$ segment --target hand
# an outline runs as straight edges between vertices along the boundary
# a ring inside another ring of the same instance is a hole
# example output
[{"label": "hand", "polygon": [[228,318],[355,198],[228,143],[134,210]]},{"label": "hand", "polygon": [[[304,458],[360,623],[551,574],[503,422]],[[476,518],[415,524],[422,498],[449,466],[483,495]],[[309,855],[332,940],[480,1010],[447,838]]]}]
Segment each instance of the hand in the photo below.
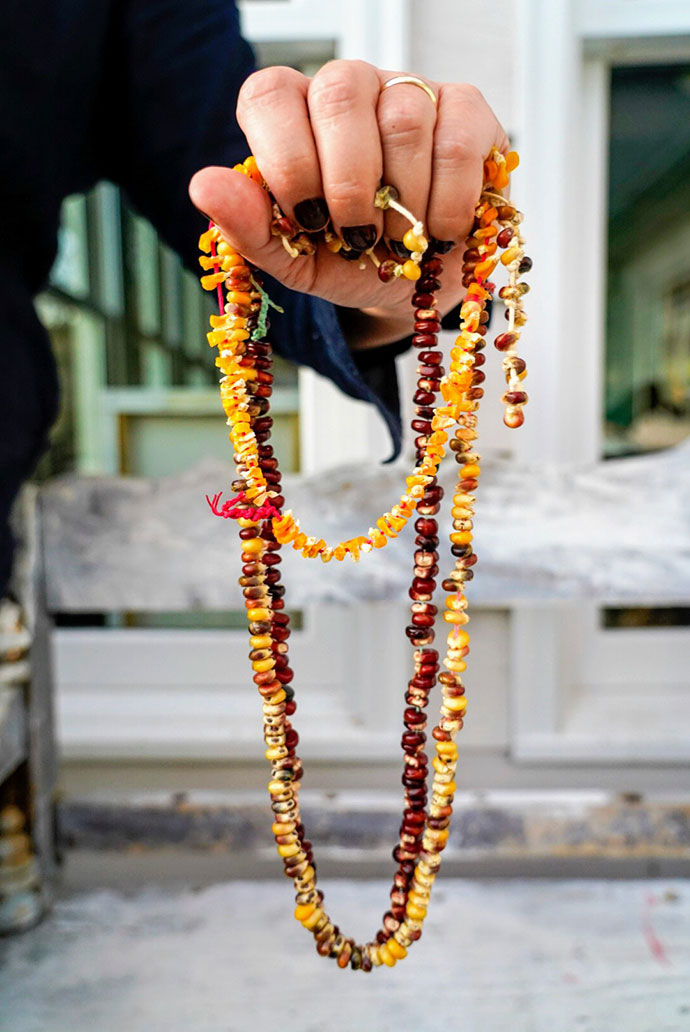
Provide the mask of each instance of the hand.
[{"label": "hand", "polygon": [[[242,84],[236,115],[262,173],[283,212],[308,231],[323,228],[330,214],[336,233],[351,247],[364,250],[382,239],[401,241],[410,224],[398,213],[374,208],[373,199],[382,182],[396,187],[401,203],[424,223],[428,235],[449,245],[461,243],[471,228],[474,208],[482,185],[482,164],[492,147],[507,151],[508,137],[478,89],[470,85],[428,83],[439,98],[437,108],[420,87],[400,83],[381,92],[381,85],[395,74],[360,61],[335,60],[325,65],[312,79],[289,67],[272,67],[254,73]],[[382,283],[372,262],[363,270],[319,244],[316,255],[291,258],[270,228],[271,210],[267,194],[246,176],[226,168],[210,167],[197,172],[190,184],[190,196],[198,208],[216,222],[229,242],[257,266],[295,291],[314,294],[352,311],[350,322],[359,346],[374,346],[405,337],[410,331],[410,280]],[[456,306],[462,295],[459,252],[448,256],[438,303],[442,314]]]}]

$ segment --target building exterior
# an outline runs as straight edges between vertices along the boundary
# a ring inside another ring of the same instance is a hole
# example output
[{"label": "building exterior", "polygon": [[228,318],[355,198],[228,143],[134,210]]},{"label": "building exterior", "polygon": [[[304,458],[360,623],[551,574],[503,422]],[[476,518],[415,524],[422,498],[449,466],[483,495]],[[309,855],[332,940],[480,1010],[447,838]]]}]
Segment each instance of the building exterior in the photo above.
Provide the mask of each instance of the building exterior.
[{"label": "building exterior", "polygon": [[[351,0],[243,0],[244,30],[266,63],[292,63],[308,71],[331,57],[362,58],[390,70],[407,69],[435,80],[465,80],[480,87],[522,156],[514,187],[534,264],[527,344],[531,403],[525,427],[515,435],[500,424],[498,375],[488,378],[481,452],[549,466],[587,464],[678,444],[690,431],[690,9],[679,0],[495,0],[479,5],[450,0]],[[636,792],[677,789],[690,757],[690,738],[680,732],[690,715],[690,585],[665,605],[646,606],[643,583],[635,606],[550,602],[487,606],[475,614],[470,684],[476,685],[464,739],[464,782],[475,788],[608,788]],[[90,198],[68,201],[62,262],[42,309],[53,324],[72,387],[58,463],[84,473],[174,474],[208,452],[225,453],[225,438],[217,433],[216,390],[202,360],[203,298],[142,219],[121,209],[117,191],[105,183]],[[64,785],[69,793],[101,788],[258,787],[264,780],[255,697],[246,691],[244,632],[231,614],[108,614],[89,627],[60,626],[55,635]],[[295,641],[295,665],[307,695],[301,753],[316,764],[322,787],[389,787],[395,783],[399,702],[407,676],[403,653],[380,668],[381,645],[404,624],[404,601],[304,608]],[[385,457],[389,442],[378,416],[308,371],[284,368],[276,397],[283,466],[306,474]],[[99,227],[100,243],[79,258],[89,227]],[[414,359],[400,358],[402,385],[411,383]],[[134,258],[122,261],[123,240]]]}]

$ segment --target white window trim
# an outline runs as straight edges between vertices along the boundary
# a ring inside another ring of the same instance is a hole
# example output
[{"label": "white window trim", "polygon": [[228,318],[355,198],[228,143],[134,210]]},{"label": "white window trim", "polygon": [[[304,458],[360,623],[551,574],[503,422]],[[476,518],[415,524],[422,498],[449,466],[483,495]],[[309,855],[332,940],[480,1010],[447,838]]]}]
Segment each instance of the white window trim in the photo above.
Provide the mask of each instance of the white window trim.
[{"label": "white window trim", "polygon": [[[590,463],[601,455],[602,370],[605,341],[606,184],[609,66],[627,61],[690,58],[690,9],[686,3],[614,0],[521,0],[520,110],[517,145],[521,155],[520,175],[516,176],[515,195],[530,218],[525,229],[536,267],[530,277],[534,287],[526,352],[534,401],[515,447],[519,457],[557,463]],[[684,697],[668,672],[690,669],[690,638],[685,630],[608,632],[597,629],[595,607],[545,606],[514,609],[511,620],[512,706],[511,754],[519,761],[678,762],[690,759],[690,742],[677,729],[687,726]],[[589,648],[600,662],[599,689],[591,683],[592,667],[577,652]],[[655,666],[641,681],[638,667],[651,649]],[[612,723],[612,694],[630,688]],[[651,695],[665,718],[649,721]],[[611,645],[620,650],[616,672],[611,671]],[[588,706],[588,726],[585,730],[580,712]]]}]

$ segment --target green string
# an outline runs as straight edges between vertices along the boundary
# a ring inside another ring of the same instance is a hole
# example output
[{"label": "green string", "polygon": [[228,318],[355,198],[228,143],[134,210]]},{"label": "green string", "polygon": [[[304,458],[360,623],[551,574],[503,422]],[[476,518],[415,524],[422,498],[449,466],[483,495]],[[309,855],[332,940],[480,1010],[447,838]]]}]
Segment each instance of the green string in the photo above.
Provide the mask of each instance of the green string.
[{"label": "green string", "polygon": [[261,305],[255,330],[251,334],[251,341],[257,341],[262,340],[266,335],[268,330],[267,319],[269,307],[275,309],[279,314],[284,314],[284,309],[271,300],[266,291],[257,283],[253,277],[249,278],[255,290],[259,292],[261,296]]}]

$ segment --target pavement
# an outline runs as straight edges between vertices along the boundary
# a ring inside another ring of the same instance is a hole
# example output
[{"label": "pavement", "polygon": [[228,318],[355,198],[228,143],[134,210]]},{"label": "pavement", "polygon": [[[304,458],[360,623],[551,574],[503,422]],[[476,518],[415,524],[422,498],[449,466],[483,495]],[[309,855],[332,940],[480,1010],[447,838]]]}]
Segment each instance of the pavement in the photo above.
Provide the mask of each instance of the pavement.
[{"label": "pavement", "polygon": [[[470,880],[439,877],[423,937],[394,969],[380,968],[367,975],[339,968],[315,954],[311,938],[294,921],[288,881],[236,881],[202,887],[137,887],[134,892],[108,889],[77,891],[58,901],[51,915],[41,925],[21,935],[0,941],[0,1032],[308,1032],[436,1032],[441,1029],[488,1032],[685,1032],[690,1029],[690,882],[682,880]],[[386,903],[387,882],[347,880],[323,882],[329,910],[349,935],[367,937]]]}]

